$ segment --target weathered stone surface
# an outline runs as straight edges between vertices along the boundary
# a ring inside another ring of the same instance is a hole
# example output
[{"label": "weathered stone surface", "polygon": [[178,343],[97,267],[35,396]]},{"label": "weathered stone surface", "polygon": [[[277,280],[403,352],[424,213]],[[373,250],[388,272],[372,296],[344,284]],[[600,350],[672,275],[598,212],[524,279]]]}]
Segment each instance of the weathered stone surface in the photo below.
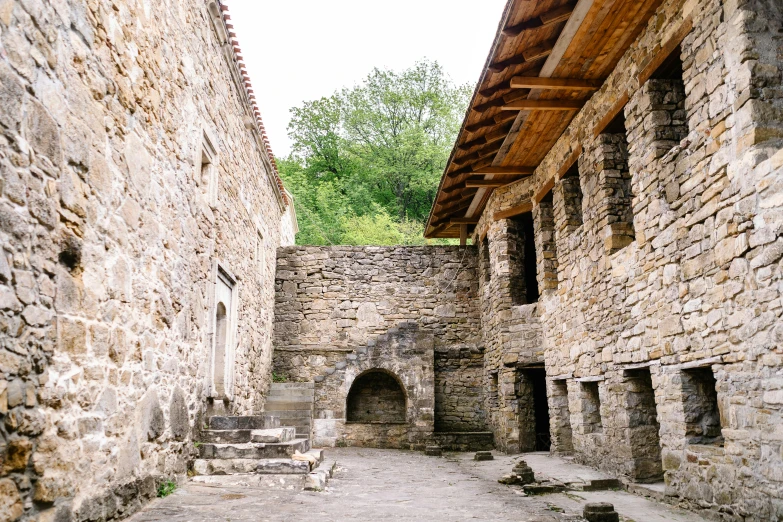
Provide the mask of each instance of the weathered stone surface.
[{"label": "weathered stone surface", "polygon": [[190,430],[188,410],[184,393],[180,387],[176,386],[172,392],[169,408],[169,423],[172,435],[175,440],[182,441],[186,439]]},{"label": "weathered stone surface", "polygon": [[0,519],[4,522],[11,522],[17,519],[23,514],[24,510],[21,497],[16,485],[12,479],[4,478],[0,480]]}]

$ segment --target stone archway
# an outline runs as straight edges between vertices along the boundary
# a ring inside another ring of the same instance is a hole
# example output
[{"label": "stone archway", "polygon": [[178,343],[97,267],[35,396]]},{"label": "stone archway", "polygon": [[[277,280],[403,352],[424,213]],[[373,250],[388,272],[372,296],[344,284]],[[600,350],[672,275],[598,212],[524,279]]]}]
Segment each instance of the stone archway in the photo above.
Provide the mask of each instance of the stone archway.
[{"label": "stone archway", "polygon": [[375,368],[362,373],[353,381],[346,400],[346,421],[360,423],[402,423],[406,422],[407,403],[405,391],[398,378],[392,373],[382,369]]}]

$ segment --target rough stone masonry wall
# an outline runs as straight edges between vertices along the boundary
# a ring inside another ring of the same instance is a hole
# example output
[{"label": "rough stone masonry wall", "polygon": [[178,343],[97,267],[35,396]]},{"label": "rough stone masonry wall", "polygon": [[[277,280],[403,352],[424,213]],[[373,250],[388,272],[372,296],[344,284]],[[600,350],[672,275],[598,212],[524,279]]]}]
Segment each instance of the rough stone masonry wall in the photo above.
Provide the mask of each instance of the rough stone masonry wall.
[{"label": "rough stone masonry wall", "polygon": [[[272,273],[282,211],[269,176],[268,159],[244,121],[252,114],[230,74],[229,64],[215,36],[205,1],[0,0],[0,360],[0,519],[72,520],[101,520],[128,516],[150,497],[163,477],[183,477],[205,401],[211,328],[209,319],[217,259],[237,278],[239,296],[234,410],[247,413],[259,408],[271,362]],[[211,134],[216,153],[211,164],[219,173],[214,202],[199,173],[204,132]],[[256,254],[256,227],[263,231],[268,266],[260,266]]]},{"label": "rough stone masonry wall", "polygon": [[[753,0],[666,0],[602,87],[577,116],[530,180],[495,191],[477,227],[479,236],[505,226],[492,220],[492,214],[528,200],[568,165],[568,159],[581,147],[582,225],[572,208],[575,192],[570,180],[556,180],[553,191],[557,254],[558,289],[543,293],[539,306],[548,375],[553,451],[574,451],[578,460],[638,478],[655,472],[649,460],[658,453],[641,443],[659,443],[667,495],[685,505],[712,510],[715,517],[726,520],[776,520],[783,517],[783,445],[780,434],[783,424],[782,337],[783,224],[783,42],[779,32],[783,18],[780,2]],[[724,445],[693,443],[688,419],[694,416],[687,370],[704,367],[714,373]],[[630,239],[616,208],[624,197],[617,139],[594,135],[595,126],[626,92],[630,97],[625,109],[634,238]],[[689,16],[694,25],[682,43],[683,83],[653,79],[639,85],[638,74]],[[631,415],[633,404],[650,410],[651,400],[639,400],[639,371],[649,371],[654,394],[659,442],[648,427],[650,415]],[[611,153],[611,165],[601,160]]]},{"label": "rough stone masonry wall", "polygon": [[[479,277],[479,291],[481,307],[481,332],[485,347],[484,376],[485,401],[484,406],[497,448],[513,453],[523,450],[532,450],[534,441],[521,440],[520,423],[519,384],[521,376],[517,368],[543,364],[544,353],[539,320],[539,304],[527,303],[523,269],[524,243],[518,230],[519,222],[515,220],[502,220],[493,223],[487,227],[485,241],[481,242],[481,256],[488,268],[489,277]],[[507,206],[514,206],[517,202],[515,196],[510,194]]]},{"label": "rough stone masonry wall", "polygon": [[[357,350],[370,351],[373,358],[384,358],[383,353],[373,353],[376,346],[392,343],[414,347],[417,341],[395,341],[399,327],[405,332],[413,325],[418,329],[419,344],[429,337],[435,356],[435,425],[448,430],[470,431],[484,427],[481,404],[483,399],[478,380],[481,352],[479,314],[476,300],[478,258],[474,247],[437,246],[433,247],[291,247],[278,249],[274,342],[274,369],[291,380],[306,381],[318,380],[318,386],[338,386],[333,394],[325,394],[321,405],[316,401],[316,416],[341,418],[346,405],[336,403],[347,391],[338,393],[341,385],[333,383],[335,370],[344,378],[355,378],[354,364],[368,364],[357,358]],[[317,377],[327,375],[322,384]],[[340,434],[331,433],[332,440]],[[401,364],[395,360],[388,364]]]}]

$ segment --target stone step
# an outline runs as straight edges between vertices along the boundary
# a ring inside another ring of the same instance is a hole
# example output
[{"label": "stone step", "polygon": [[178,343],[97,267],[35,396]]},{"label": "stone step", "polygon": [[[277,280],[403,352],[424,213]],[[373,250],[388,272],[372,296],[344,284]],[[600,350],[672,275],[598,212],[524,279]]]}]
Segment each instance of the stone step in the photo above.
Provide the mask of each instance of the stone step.
[{"label": "stone step", "polygon": [[275,412],[283,410],[309,410],[313,408],[313,400],[301,401],[291,400],[285,399],[281,400],[277,399],[267,399],[265,406],[265,412]]},{"label": "stone step", "polygon": [[274,421],[268,416],[213,416],[208,419],[208,428],[212,430],[252,429],[264,429],[278,427],[273,425]]},{"label": "stone step", "polygon": [[308,409],[309,410],[279,410],[269,411],[266,413],[272,414],[280,418],[281,425],[286,425],[291,426],[290,421],[294,419],[312,419],[312,411]]},{"label": "stone step", "polygon": [[266,474],[244,473],[242,474],[220,475],[199,475],[191,477],[189,480],[195,483],[223,487],[246,488],[260,488],[264,490],[281,490],[302,489],[307,481],[309,474]]},{"label": "stone step", "polygon": [[272,383],[270,386],[270,390],[287,389],[314,389],[314,383],[310,382],[298,382],[294,383]]},{"label": "stone step", "polygon": [[266,397],[289,397],[314,398],[314,389],[312,388],[303,389],[287,388],[282,389],[278,389],[270,390]]},{"label": "stone step", "polygon": [[208,443],[199,445],[199,455],[201,459],[259,459],[282,458],[290,457],[296,451],[303,453],[310,451],[310,441],[306,438],[299,438],[283,443],[248,443],[226,444],[216,444]]},{"label": "stone step", "polygon": [[257,442],[282,443],[292,440],[295,436],[295,428],[290,427],[267,430],[255,430],[245,429],[223,430],[204,430],[201,435],[201,442],[206,443],[216,443],[220,444],[243,443]]},{"label": "stone step", "polygon": [[195,459],[193,466],[193,470],[196,475],[227,475],[244,473],[267,474],[306,474],[310,472],[310,467],[308,462],[304,461],[298,461],[286,458],[272,459],[246,459],[238,458],[236,459]]},{"label": "stone step", "polygon": [[293,440],[295,437],[295,427],[282,427],[263,430],[253,430],[251,433],[251,442],[258,443],[284,443]]}]

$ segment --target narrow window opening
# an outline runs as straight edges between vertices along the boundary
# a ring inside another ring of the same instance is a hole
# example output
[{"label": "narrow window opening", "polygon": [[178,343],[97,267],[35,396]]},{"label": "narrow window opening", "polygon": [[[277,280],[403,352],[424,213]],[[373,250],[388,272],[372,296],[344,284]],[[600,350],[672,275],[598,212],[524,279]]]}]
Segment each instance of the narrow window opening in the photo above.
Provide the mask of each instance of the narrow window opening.
[{"label": "narrow window opening", "polygon": [[602,433],[603,429],[602,420],[600,411],[601,407],[599,389],[599,382],[581,382],[582,387],[583,399],[582,409],[584,432],[585,434],[598,433]]},{"label": "narrow window opening", "polygon": [[533,217],[531,212],[527,212],[509,220],[509,253],[510,275],[510,289],[514,305],[536,303],[539,298],[539,290],[537,276],[536,250]]},{"label": "narrow window opening", "polygon": [[484,282],[488,283],[491,279],[490,253],[489,250],[489,240],[487,236],[480,242],[481,256],[480,260],[481,262],[481,270],[483,277]]},{"label": "narrow window opening", "polygon": [[567,226],[573,229],[583,224],[583,216],[582,212],[583,194],[581,187],[581,175],[577,161],[573,166],[568,170],[561,181],[563,185],[563,194],[566,211]]},{"label": "narrow window opening", "polygon": [[715,378],[712,369],[708,367],[685,370],[682,374],[683,397],[687,440],[689,444],[705,444],[723,446],[722,426]]},{"label": "narrow window opening", "polygon": [[606,205],[606,214],[602,218],[606,224],[605,233],[605,246],[608,253],[614,253],[633,243],[635,239],[635,233],[633,219],[633,206],[632,179],[629,167],[629,144],[624,111],[620,111],[599,137],[602,147],[601,155],[599,159],[602,169],[599,174],[601,185],[607,198]]},{"label": "narrow window opening", "polygon": [[490,374],[489,391],[488,397],[491,407],[497,407],[499,404],[499,377],[498,372],[494,372]]}]

